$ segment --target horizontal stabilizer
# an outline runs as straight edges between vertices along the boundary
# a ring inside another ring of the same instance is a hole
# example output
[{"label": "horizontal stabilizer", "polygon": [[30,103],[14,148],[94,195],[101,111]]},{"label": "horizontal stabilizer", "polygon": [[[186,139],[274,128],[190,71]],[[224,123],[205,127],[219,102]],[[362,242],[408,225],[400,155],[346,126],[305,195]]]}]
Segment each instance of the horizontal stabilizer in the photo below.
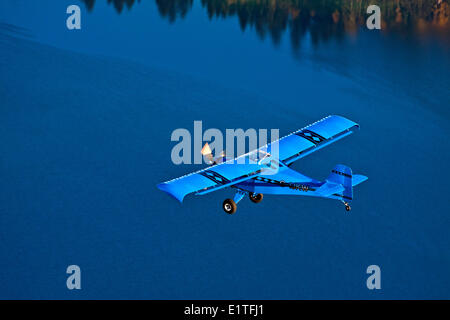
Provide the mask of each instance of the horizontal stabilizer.
[{"label": "horizontal stabilizer", "polygon": [[344,191],[344,187],[340,184],[333,183],[329,182],[325,182],[320,188],[316,189],[316,193],[322,196],[327,196],[332,195],[338,193],[340,193]]},{"label": "horizontal stabilizer", "polygon": [[363,175],[354,174],[352,177],[352,186],[355,186],[367,180],[369,178]]}]

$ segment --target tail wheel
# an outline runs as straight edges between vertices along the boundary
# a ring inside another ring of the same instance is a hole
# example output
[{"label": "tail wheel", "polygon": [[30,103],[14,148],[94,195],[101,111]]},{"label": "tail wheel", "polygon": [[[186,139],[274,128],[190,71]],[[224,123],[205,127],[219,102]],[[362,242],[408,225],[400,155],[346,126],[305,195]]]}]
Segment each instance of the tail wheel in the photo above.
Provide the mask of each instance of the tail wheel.
[{"label": "tail wheel", "polygon": [[249,196],[250,200],[254,203],[258,203],[262,201],[263,199],[263,194],[259,193],[257,194],[253,193],[250,193]]},{"label": "tail wheel", "polygon": [[346,204],[345,207],[346,211],[350,211],[351,209],[350,205],[348,204]]},{"label": "tail wheel", "polygon": [[223,203],[223,209],[226,213],[231,214],[235,213],[237,209],[237,206],[235,202],[231,199],[225,199]]}]

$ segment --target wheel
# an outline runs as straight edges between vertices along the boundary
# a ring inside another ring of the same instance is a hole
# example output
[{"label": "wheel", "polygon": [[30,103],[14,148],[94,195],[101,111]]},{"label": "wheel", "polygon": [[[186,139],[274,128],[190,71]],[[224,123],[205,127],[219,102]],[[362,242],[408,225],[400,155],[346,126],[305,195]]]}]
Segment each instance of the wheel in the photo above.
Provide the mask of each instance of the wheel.
[{"label": "wheel", "polygon": [[350,205],[346,204],[345,207],[346,211],[350,211],[351,209]]},{"label": "wheel", "polygon": [[235,213],[237,209],[237,206],[235,202],[231,199],[225,199],[223,203],[223,209],[226,213],[231,214]]},{"label": "wheel", "polygon": [[262,201],[263,197],[263,194],[259,193],[258,194],[252,193],[250,193],[249,196],[250,200],[254,203],[258,203]]}]

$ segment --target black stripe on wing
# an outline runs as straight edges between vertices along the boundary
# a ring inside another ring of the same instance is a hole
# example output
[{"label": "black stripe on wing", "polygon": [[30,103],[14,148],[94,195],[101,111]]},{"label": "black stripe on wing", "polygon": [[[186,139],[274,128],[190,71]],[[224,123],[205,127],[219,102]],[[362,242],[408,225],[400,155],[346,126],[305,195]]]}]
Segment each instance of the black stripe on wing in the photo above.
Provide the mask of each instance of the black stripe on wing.
[{"label": "black stripe on wing", "polygon": [[306,139],[311,142],[315,144],[318,144],[326,140],[324,137],[310,130],[306,129],[305,129],[301,131],[294,134]]},{"label": "black stripe on wing", "polygon": [[199,173],[199,174],[213,181],[218,184],[222,184],[220,185],[226,184],[230,182],[228,179],[216,172],[212,170],[208,170],[204,171]]}]

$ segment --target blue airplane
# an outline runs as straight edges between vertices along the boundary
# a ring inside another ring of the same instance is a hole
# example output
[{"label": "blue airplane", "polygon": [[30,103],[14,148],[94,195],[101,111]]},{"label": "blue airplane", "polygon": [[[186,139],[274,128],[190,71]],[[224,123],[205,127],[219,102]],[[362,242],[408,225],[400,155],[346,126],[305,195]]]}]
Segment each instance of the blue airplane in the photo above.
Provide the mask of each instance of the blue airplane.
[{"label": "blue airplane", "polygon": [[237,211],[237,204],[246,195],[254,203],[261,202],[264,194],[312,196],[339,200],[344,204],[347,211],[351,210],[349,203],[353,198],[353,187],[367,180],[367,176],[353,174],[351,168],[344,165],[336,165],[325,181],[319,181],[304,175],[294,170],[289,167],[293,162],[349,135],[360,128],[358,124],[341,116],[331,115],[304,128],[290,134],[261,148],[232,159],[227,159],[224,153],[214,160],[207,145],[202,149],[202,153],[211,161],[212,165],[202,170],[160,184],[156,187],[182,202],[185,196],[189,194],[202,195],[228,187],[234,188],[236,192],[233,199],[226,199],[223,203],[223,210],[230,215]]}]

